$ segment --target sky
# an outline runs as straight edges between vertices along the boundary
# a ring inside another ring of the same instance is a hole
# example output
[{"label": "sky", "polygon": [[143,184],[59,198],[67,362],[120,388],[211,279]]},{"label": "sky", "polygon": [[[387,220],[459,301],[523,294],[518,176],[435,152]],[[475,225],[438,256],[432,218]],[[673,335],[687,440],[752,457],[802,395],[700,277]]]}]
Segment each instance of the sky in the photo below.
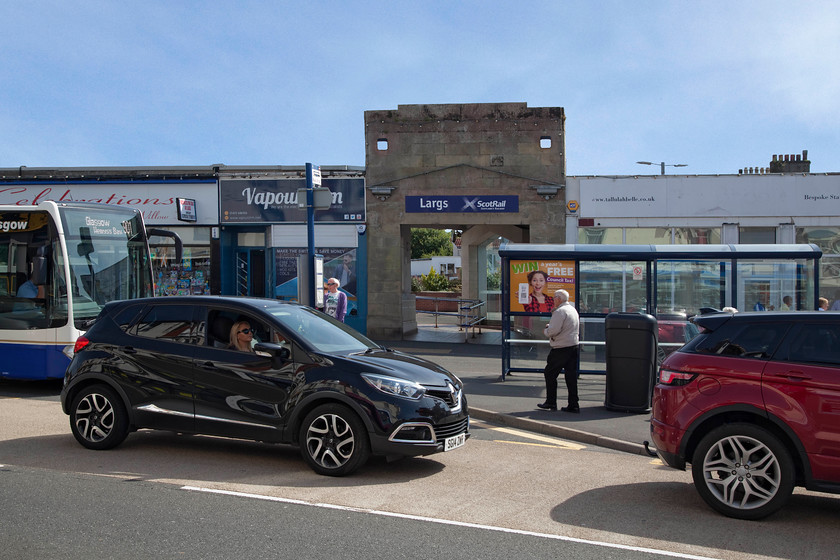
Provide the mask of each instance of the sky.
[{"label": "sky", "polygon": [[564,107],[567,175],[658,175],[663,161],[669,174],[730,174],[747,167],[768,167],[772,154],[808,154],[812,172],[840,172],[840,0],[581,1],[291,1],[207,0],[81,1],[0,0],[0,71],[0,167],[198,166],[211,165],[365,165],[364,111],[395,109],[400,105],[421,104],[523,102],[532,107]]}]

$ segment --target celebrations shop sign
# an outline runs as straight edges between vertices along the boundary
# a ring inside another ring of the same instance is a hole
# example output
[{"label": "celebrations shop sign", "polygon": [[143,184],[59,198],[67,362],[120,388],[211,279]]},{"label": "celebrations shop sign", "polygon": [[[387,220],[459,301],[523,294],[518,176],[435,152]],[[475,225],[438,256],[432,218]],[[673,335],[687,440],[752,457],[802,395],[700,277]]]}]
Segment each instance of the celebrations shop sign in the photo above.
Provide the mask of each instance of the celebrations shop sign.
[{"label": "celebrations shop sign", "polygon": [[569,293],[569,301],[575,303],[575,280],[576,272],[575,261],[517,260],[510,260],[510,277],[510,312],[519,312],[533,311],[542,312],[549,312],[547,304],[538,309],[532,307],[541,299],[545,301],[553,299],[554,292],[559,289],[566,289]]}]

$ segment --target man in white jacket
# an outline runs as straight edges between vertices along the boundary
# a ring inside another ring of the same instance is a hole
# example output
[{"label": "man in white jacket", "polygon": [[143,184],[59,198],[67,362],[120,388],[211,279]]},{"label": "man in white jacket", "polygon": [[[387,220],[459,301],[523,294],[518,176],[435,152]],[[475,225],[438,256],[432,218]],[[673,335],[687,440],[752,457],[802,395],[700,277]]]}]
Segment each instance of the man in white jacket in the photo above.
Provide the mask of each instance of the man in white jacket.
[{"label": "man in white jacket", "polygon": [[557,410],[557,378],[562,370],[565,374],[565,381],[568,393],[568,405],[560,409],[565,412],[580,413],[577,383],[578,348],[579,342],[579,316],[575,308],[569,301],[569,293],[565,290],[561,289],[554,292],[555,305],[549,322],[544,331],[545,336],[549,339],[551,347],[544,372],[546,387],[546,401],[536,406],[542,410]]}]

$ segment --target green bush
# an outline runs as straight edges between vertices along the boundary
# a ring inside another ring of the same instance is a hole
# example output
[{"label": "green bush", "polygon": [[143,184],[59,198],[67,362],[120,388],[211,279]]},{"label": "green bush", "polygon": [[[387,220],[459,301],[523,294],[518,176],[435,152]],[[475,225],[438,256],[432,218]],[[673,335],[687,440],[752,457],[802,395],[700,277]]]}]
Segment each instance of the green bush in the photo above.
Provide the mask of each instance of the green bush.
[{"label": "green bush", "polygon": [[450,283],[447,277],[436,272],[433,266],[428,275],[422,275],[420,283],[424,291],[448,291],[450,288]]},{"label": "green bush", "polygon": [[494,272],[488,272],[487,277],[487,290],[499,290],[501,285],[501,271],[496,271]]}]

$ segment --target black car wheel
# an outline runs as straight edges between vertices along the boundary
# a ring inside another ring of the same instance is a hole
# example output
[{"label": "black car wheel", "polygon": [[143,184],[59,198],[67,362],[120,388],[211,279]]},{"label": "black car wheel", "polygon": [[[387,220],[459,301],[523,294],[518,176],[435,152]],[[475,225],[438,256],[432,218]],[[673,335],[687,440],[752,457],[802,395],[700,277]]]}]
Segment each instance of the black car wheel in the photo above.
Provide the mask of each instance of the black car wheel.
[{"label": "black car wheel", "polygon": [[722,426],[712,431],[703,438],[695,451],[692,463],[692,472],[695,485],[700,495],[712,508],[729,517],[752,520],[763,518],[780,509],[790,497],[794,486],[794,467],[790,454],[778,438],[768,431],[752,424],[736,423]]},{"label": "black car wheel", "polygon": [[300,430],[299,439],[302,454],[307,463],[319,474],[333,476],[342,476],[350,474],[366,463],[370,454],[370,445],[364,425],[357,415],[345,406],[336,404],[318,406],[306,416]]},{"label": "black car wheel", "polygon": [[85,388],[73,399],[70,415],[71,430],[77,441],[87,448],[100,450],[113,448],[121,443],[126,437],[128,433],[128,417],[123,404],[121,400],[113,390],[103,385],[98,385]]}]

